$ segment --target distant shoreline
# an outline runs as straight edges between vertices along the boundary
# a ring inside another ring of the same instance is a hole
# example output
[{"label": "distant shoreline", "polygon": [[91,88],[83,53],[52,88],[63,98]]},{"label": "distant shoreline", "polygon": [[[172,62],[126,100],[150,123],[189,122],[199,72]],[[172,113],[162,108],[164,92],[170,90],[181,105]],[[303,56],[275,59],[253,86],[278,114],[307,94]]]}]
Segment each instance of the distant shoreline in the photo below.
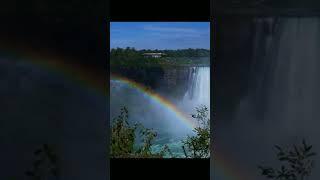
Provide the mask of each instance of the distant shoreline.
[{"label": "distant shoreline", "polygon": [[176,65],[170,64],[157,64],[146,66],[139,65],[135,66],[129,65],[121,65],[115,64],[117,65],[110,65],[110,67],[117,67],[130,68],[141,67],[145,68],[160,67],[168,67],[172,68],[179,67],[210,67],[210,64],[174,64]]}]

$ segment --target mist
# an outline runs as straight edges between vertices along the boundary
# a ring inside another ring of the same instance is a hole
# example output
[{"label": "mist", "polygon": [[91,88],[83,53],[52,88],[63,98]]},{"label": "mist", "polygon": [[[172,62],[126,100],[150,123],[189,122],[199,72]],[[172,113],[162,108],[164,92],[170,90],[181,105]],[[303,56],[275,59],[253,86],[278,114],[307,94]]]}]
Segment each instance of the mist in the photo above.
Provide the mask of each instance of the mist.
[{"label": "mist", "polygon": [[[125,106],[129,112],[129,122],[133,123],[137,122],[142,123],[145,127],[154,129],[158,134],[155,143],[159,150],[160,145],[168,144],[172,151],[178,151],[182,154],[181,141],[189,135],[194,135],[193,128],[189,123],[177,116],[175,112],[169,107],[153,99],[146,93],[136,89],[125,83],[111,78],[110,99],[110,118],[113,119],[120,113],[120,108]],[[185,91],[178,90],[178,92],[183,92],[183,95],[175,96],[173,92],[162,90],[166,88],[160,87],[153,90],[159,94],[168,101],[169,101],[187,117],[196,124],[196,120],[190,115],[196,113],[196,106],[205,105],[209,108],[210,94],[210,67],[184,67],[190,70],[188,75],[187,87]],[[157,84],[163,84],[161,78],[159,78]],[[175,85],[175,92],[178,88],[183,88]]]},{"label": "mist", "polygon": [[[218,119],[219,125],[215,130],[217,142],[216,143],[216,149],[228,153],[233,162],[225,162],[230,164],[234,164],[237,170],[248,175],[248,179],[266,179],[261,176],[257,165],[267,165],[279,167],[279,164],[276,159],[274,145],[287,146],[301,143],[303,138],[313,146],[315,152],[319,152],[320,144],[318,138],[320,135],[319,129],[320,107],[320,82],[319,78],[320,72],[320,18],[292,18],[252,18],[253,26],[251,40],[252,47],[247,51],[252,58],[248,66],[240,66],[236,68],[244,68],[248,70],[248,76],[243,76],[242,82],[247,82],[247,86],[245,91],[241,97],[235,100],[235,108],[225,109],[226,113],[233,114],[232,118]],[[319,179],[320,175],[320,170],[318,164],[320,157],[316,155],[315,159],[316,163],[315,167],[312,171],[310,179]]]},{"label": "mist", "polygon": [[[106,101],[103,94],[89,90],[89,84],[85,87],[80,85],[57,70],[49,70],[22,58],[0,57],[0,122],[0,140],[3,146],[0,154],[2,171],[0,175],[1,179],[25,179],[25,172],[31,169],[35,158],[34,151],[44,144],[48,144],[54,148],[55,152],[60,160],[59,165],[63,179],[87,179],[105,176],[106,171],[105,166],[105,158],[101,158],[106,154],[105,145],[105,135],[107,131],[107,119],[102,117],[106,117]],[[80,159],[88,163],[78,163]],[[79,175],[79,171],[84,172]]]}]

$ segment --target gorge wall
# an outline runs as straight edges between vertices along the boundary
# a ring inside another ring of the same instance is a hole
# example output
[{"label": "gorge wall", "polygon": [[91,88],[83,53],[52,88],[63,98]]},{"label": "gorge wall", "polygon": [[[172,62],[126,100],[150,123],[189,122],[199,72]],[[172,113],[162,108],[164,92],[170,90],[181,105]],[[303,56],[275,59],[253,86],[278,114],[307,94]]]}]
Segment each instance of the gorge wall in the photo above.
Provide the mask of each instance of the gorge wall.
[{"label": "gorge wall", "polygon": [[194,70],[193,67],[157,67],[143,68],[115,67],[111,67],[111,73],[112,73],[126,77],[139,83],[151,88],[153,90],[160,93],[169,94],[175,97],[183,97],[188,88],[188,86],[190,75]]}]

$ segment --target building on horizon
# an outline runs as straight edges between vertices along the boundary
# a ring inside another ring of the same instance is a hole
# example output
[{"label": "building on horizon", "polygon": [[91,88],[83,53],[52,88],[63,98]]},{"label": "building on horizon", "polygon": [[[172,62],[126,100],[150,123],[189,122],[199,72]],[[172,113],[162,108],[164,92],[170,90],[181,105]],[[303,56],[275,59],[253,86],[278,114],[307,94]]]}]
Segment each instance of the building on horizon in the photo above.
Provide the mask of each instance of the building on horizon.
[{"label": "building on horizon", "polygon": [[143,53],[143,56],[147,58],[149,57],[154,58],[159,58],[167,54],[163,53]]}]

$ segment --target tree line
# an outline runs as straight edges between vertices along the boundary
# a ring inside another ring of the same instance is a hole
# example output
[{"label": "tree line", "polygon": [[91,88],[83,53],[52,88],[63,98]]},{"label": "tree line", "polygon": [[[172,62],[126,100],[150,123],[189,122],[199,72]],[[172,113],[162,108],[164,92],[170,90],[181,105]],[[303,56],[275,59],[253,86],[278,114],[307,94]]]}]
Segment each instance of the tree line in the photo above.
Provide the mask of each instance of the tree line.
[{"label": "tree line", "polygon": [[[171,65],[186,65],[203,64],[208,65],[209,61],[210,51],[206,49],[194,49],[188,48],[190,49],[167,50],[151,50],[149,49],[137,50],[131,47],[125,48],[115,48],[111,49],[110,54],[110,66],[116,65],[125,66],[148,66]],[[151,52],[156,53],[164,53],[163,57],[157,58],[147,57],[143,54]]]},{"label": "tree line", "polygon": [[167,49],[163,50],[153,49],[155,50],[148,49],[136,50],[136,49],[132,47],[128,47],[126,48],[115,48],[111,49],[110,54],[111,52],[111,56],[139,56],[139,54],[142,58],[143,54],[144,53],[148,53],[152,52],[157,53],[163,53],[167,55],[165,56],[172,57],[209,57],[210,55],[210,51],[207,49],[196,48],[196,49],[191,48],[185,49],[169,50]]}]

